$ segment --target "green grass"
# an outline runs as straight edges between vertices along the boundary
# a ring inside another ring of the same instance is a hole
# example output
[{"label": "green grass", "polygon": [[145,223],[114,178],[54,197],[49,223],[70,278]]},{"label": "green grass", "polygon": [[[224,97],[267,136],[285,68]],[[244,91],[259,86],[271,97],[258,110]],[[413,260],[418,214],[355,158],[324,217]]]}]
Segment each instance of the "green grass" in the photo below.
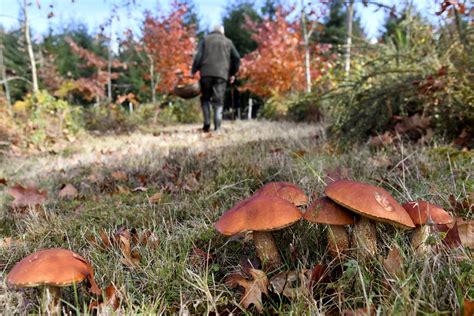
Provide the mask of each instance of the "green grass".
[{"label": "green grass", "polygon": [[[473,190],[472,165],[474,156],[472,152],[460,152],[448,146],[437,144],[423,147],[407,144],[378,149],[363,146],[342,150],[333,148],[324,141],[315,126],[281,123],[232,123],[222,135],[206,138],[192,130],[198,126],[178,127],[176,132],[155,137],[138,133],[127,136],[87,139],[58,155],[47,154],[20,158],[4,158],[0,164],[0,176],[8,179],[10,183],[32,181],[49,190],[49,200],[43,207],[45,215],[17,214],[8,206],[11,199],[7,196],[5,187],[1,187],[0,200],[1,210],[0,237],[10,236],[21,241],[18,245],[0,251],[0,309],[8,314],[38,311],[39,290],[14,291],[5,287],[5,275],[17,261],[38,249],[50,247],[64,247],[79,253],[93,264],[98,284],[104,287],[113,282],[124,294],[122,308],[125,313],[185,313],[199,314],[230,311],[245,313],[239,304],[241,292],[226,286],[225,279],[229,274],[241,271],[240,263],[247,258],[255,258],[253,243],[249,235],[230,238],[220,235],[212,226],[222,213],[266,183],[272,181],[289,181],[299,184],[309,196],[318,197],[324,190],[327,172],[338,168],[350,178],[384,187],[400,202],[415,199],[426,199],[451,210],[449,195],[464,200]],[[458,311],[464,299],[474,299],[474,267],[472,255],[468,249],[444,250],[427,257],[417,257],[409,244],[410,233],[382,224],[378,224],[379,256],[363,263],[349,258],[341,263],[332,260],[326,252],[326,226],[301,222],[274,234],[285,262],[280,270],[269,273],[269,278],[280,271],[309,268],[319,263],[329,267],[330,283],[316,285],[312,296],[305,295],[291,300],[273,295],[264,298],[265,312],[323,314],[374,305],[380,314],[452,314]],[[91,236],[98,238],[101,230],[113,233],[117,226],[152,231],[160,240],[157,248],[137,246],[141,259],[140,267],[132,269],[120,262],[123,256],[117,247],[105,248],[90,242]],[[405,260],[400,278],[390,276],[380,261],[393,245],[399,245]],[[72,289],[64,289],[65,308],[86,313],[90,297],[84,286],[80,284],[76,299]],[[69,202],[56,197],[60,184],[72,183],[80,192],[80,197]],[[118,186],[130,189],[146,185],[148,192],[117,193]],[[129,176],[127,181],[115,181],[110,174],[117,170],[125,171]],[[148,196],[163,190],[163,197],[157,204],[149,203]],[[192,177],[198,180],[187,190],[182,184]],[[473,214],[464,209],[456,215],[472,219]],[[192,249],[199,249],[210,255],[208,261],[202,253]],[[165,190],[171,183],[175,186],[175,190]],[[91,182],[91,173],[97,180]]]}]

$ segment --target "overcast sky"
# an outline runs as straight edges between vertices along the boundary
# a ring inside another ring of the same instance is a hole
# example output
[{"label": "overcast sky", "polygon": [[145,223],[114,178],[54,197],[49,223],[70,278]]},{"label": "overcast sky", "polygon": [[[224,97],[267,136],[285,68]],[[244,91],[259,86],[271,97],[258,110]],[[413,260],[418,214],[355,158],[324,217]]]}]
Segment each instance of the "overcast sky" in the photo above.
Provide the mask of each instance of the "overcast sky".
[{"label": "overcast sky", "polygon": [[[72,22],[85,23],[91,32],[96,32],[101,24],[109,17],[113,5],[125,0],[73,0],[30,0],[34,4],[30,8],[31,22],[34,38],[39,39],[50,28],[56,29],[62,25],[66,25]],[[124,8],[120,12],[120,21],[114,22],[114,32],[119,35],[129,28],[138,32],[144,9],[156,13],[168,10],[171,0],[137,0],[132,12],[127,12]],[[368,37],[373,40],[377,38],[382,30],[386,12],[379,10],[372,6],[367,8],[360,4],[361,0],[356,0],[356,13],[361,19],[362,25]],[[221,21],[228,1],[210,0],[194,0],[202,25],[206,29]],[[20,11],[19,0],[0,0],[0,22],[7,30],[18,27],[17,19]],[[412,0],[414,5],[432,20],[436,20],[434,13],[438,7],[437,0]],[[378,1],[388,5],[404,6],[408,1],[384,0]],[[46,18],[51,10],[50,5],[53,5],[54,17],[50,19]],[[37,7],[36,2],[41,3],[41,8]],[[251,1],[258,4],[262,0]]]}]

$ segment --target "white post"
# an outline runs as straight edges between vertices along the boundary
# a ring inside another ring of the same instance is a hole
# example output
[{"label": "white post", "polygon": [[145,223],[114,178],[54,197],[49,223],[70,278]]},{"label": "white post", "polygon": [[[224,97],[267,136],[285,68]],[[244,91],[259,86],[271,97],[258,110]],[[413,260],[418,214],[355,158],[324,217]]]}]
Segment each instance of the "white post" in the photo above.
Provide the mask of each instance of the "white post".
[{"label": "white post", "polygon": [[251,98],[249,99],[248,114],[248,120],[251,120],[252,118],[252,113],[253,99]]}]

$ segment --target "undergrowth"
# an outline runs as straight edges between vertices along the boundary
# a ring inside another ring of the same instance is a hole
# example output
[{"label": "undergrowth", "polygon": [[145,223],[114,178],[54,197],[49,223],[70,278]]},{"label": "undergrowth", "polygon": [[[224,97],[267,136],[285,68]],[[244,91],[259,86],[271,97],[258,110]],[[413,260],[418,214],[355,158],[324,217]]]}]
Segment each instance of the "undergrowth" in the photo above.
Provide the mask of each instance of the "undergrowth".
[{"label": "undergrowth", "polygon": [[[224,313],[244,314],[256,312],[243,310],[239,303],[242,293],[227,286],[225,280],[228,275],[243,271],[242,264],[247,261],[255,262],[255,250],[249,234],[230,238],[220,235],[213,226],[222,213],[266,183],[272,181],[289,181],[300,185],[312,199],[322,195],[329,174],[336,172],[346,177],[384,187],[400,202],[421,198],[451,210],[450,195],[459,200],[467,198],[474,188],[472,176],[473,152],[463,152],[438,144],[422,147],[401,143],[376,149],[360,146],[344,151],[332,147],[318,135],[287,138],[279,138],[249,142],[235,146],[231,144],[195,151],[178,147],[163,155],[158,148],[136,154],[110,158],[112,163],[90,160],[65,170],[56,170],[30,178],[29,167],[12,170],[11,162],[4,160],[0,167],[0,174],[10,182],[34,180],[40,187],[48,189],[50,198],[42,208],[43,215],[33,212],[18,215],[8,205],[10,201],[4,186],[0,195],[1,206],[0,235],[12,237],[19,242],[9,248],[0,248],[0,309],[8,313],[36,312],[39,308],[38,291],[34,289],[19,291],[7,290],[4,282],[6,274],[17,261],[36,250],[51,247],[64,247],[79,253],[92,262],[99,285],[104,287],[113,282],[123,294],[122,308],[124,313],[189,313],[193,314]],[[274,294],[263,299],[266,313],[296,314],[340,314],[343,310],[374,306],[378,314],[453,314],[459,311],[464,299],[474,299],[474,267],[472,255],[468,250],[445,250],[426,257],[417,257],[409,244],[410,233],[378,223],[379,256],[364,262],[349,257],[340,262],[332,260],[326,251],[326,226],[300,222],[274,234],[285,264],[277,271],[269,272],[270,277],[280,271],[309,268],[319,264],[328,268],[329,278],[325,283],[316,285],[312,295],[303,295],[292,300]],[[134,269],[122,263],[123,255],[118,249],[102,247],[91,240],[99,240],[101,231],[112,233],[119,227],[152,231],[160,241],[156,248],[137,246],[141,264]],[[86,313],[90,297],[84,286],[79,286],[77,300],[72,289],[65,289],[63,295],[68,310]],[[394,245],[400,247],[404,261],[401,276],[395,277],[385,270],[381,260]],[[68,201],[57,198],[58,189],[65,183],[73,184],[81,193],[75,200]],[[119,169],[128,175],[127,180],[116,180],[110,175]],[[160,191],[163,197],[156,203],[150,202],[149,197]],[[464,209],[458,216],[472,219],[473,213]],[[39,159],[25,158],[24,164],[33,166]],[[42,158],[42,163],[54,161],[55,156]],[[131,190],[141,186],[147,187],[147,192]],[[231,137],[230,132],[225,132],[220,138]],[[209,141],[203,137],[199,142]]]}]

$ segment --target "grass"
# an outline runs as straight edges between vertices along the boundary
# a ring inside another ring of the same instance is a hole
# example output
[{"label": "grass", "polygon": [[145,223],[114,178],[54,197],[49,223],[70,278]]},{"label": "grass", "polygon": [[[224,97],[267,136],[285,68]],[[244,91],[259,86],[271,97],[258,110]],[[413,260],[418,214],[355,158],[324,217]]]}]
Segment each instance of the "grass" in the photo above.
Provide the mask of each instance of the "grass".
[{"label": "grass", "polygon": [[[466,199],[473,190],[472,166],[473,152],[462,152],[445,145],[434,143],[428,146],[405,144],[377,149],[361,146],[340,150],[326,143],[319,126],[264,122],[226,123],[224,133],[207,137],[195,131],[199,126],[190,125],[166,128],[155,134],[135,134],[81,139],[57,154],[4,158],[0,164],[0,178],[7,178],[9,184],[35,182],[39,187],[48,189],[49,199],[42,208],[44,216],[36,213],[18,214],[11,209],[5,187],[0,187],[0,237],[10,236],[19,241],[15,246],[0,249],[0,309],[9,314],[39,311],[38,290],[12,291],[5,286],[5,275],[17,261],[38,249],[52,247],[64,247],[79,253],[93,264],[98,284],[104,287],[113,282],[123,295],[122,309],[125,314],[186,313],[196,314],[217,313],[254,313],[254,308],[246,312],[240,305],[241,292],[226,285],[225,280],[228,275],[241,271],[243,262],[254,259],[253,242],[248,234],[229,238],[220,235],[212,226],[222,213],[266,183],[272,181],[290,181],[298,184],[313,198],[322,195],[328,175],[336,170],[347,177],[385,187],[399,201],[426,199],[451,210],[448,196],[453,195],[459,200]],[[265,313],[330,314],[372,305],[379,314],[453,314],[460,310],[463,299],[474,299],[474,267],[472,255],[467,249],[445,249],[426,257],[416,256],[409,244],[410,233],[382,224],[377,225],[380,255],[365,263],[349,257],[341,262],[332,260],[326,252],[326,226],[301,222],[274,234],[286,265],[268,274],[270,278],[281,271],[308,268],[320,263],[328,268],[330,280],[326,283],[316,285],[312,295],[301,295],[292,300],[272,294],[264,299]],[[90,240],[99,239],[102,230],[112,234],[119,226],[139,231],[151,230],[159,240],[157,247],[143,246],[136,247],[141,259],[138,267],[132,268],[122,263],[123,253],[116,247],[105,247]],[[64,289],[65,308],[85,314],[91,297],[81,284],[76,293],[71,289]],[[381,261],[395,244],[400,248],[404,262],[400,276],[396,277],[388,273]],[[59,199],[57,195],[60,185],[72,183],[80,191],[80,196],[72,201]],[[124,171],[128,176],[128,180],[114,180],[113,171]],[[158,203],[151,203],[148,198],[158,191],[163,194]],[[467,218],[474,216],[465,208],[456,215]],[[146,192],[132,190],[140,186],[147,187]]]}]

